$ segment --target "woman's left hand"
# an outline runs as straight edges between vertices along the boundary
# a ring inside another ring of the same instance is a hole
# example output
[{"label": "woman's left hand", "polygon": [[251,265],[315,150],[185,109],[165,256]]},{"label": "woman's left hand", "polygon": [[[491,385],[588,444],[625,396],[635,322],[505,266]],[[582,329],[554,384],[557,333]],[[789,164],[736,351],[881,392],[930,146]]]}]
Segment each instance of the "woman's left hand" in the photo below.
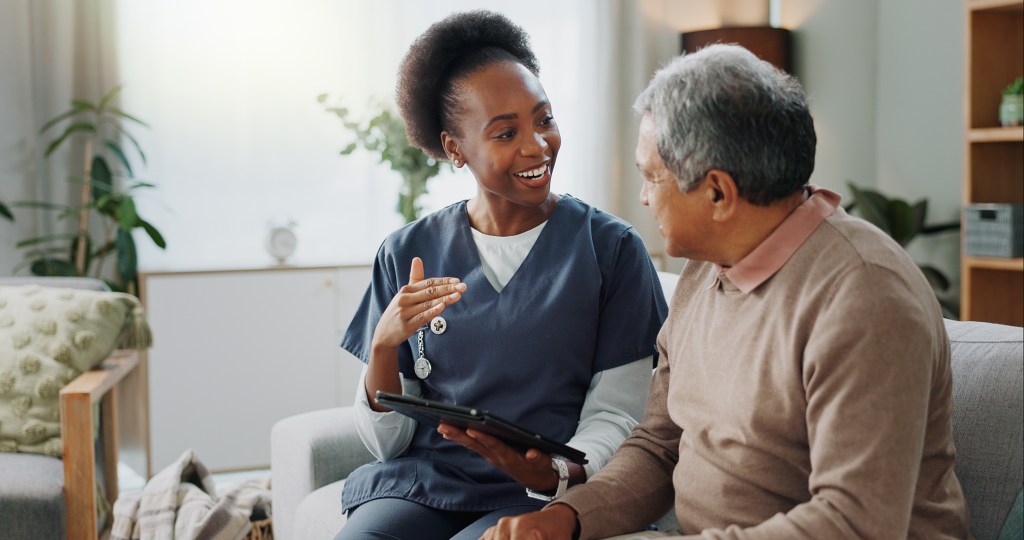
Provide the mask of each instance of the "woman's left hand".
[{"label": "woman's left hand", "polygon": [[558,484],[558,477],[552,467],[552,462],[549,455],[537,449],[533,448],[521,453],[494,437],[473,429],[463,430],[449,424],[441,423],[437,430],[445,439],[450,440],[478,453],[492,464],[501,469],[518,482],[531,490],[540,492],[556,490]]}]

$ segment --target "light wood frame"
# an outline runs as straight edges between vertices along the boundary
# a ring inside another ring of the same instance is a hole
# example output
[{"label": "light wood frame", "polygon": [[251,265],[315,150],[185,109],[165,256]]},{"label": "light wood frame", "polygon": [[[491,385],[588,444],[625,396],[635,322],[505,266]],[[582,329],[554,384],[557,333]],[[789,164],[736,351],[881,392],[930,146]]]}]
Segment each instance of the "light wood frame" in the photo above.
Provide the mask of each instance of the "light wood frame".
[{"label": "light wood frame", "polygon": [[[118,385],[140,365],[140,351],[128,350],[117,350],[95,368],[80,375],[60,391],[61,430],[63,439],[64,491],[67,538],[88,540],[104,536],[112,521],[111,516],[104,531],[98,531],[97,514],[97,492],[96,447],[93,436],[95,424],[99,421],[101,428],[100,434],[104,468],[102,472],[108,501],[112,505],[118,495],[118,409],[117,405]],[[96,402],[100,405],[100,418],[95,418],[93,413]]]}]

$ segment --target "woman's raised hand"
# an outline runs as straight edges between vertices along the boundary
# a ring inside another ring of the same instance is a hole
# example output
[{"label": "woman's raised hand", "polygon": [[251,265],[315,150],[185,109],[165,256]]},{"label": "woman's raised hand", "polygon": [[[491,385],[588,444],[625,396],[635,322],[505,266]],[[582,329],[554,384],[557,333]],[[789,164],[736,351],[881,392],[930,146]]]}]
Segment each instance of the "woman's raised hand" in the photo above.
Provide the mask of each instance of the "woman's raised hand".
[{"label": "woman's raised hand", "polygon": [[409,283],[400,289],[382,315],[376,327],[373,339],[374,346],[396,347],[409,338],[418,329],[443,312],[446,306],[458,301],[468,287],[457,278],[447,277],[424,278],[423,262],[419,257],[414,257],[411,264]]}]

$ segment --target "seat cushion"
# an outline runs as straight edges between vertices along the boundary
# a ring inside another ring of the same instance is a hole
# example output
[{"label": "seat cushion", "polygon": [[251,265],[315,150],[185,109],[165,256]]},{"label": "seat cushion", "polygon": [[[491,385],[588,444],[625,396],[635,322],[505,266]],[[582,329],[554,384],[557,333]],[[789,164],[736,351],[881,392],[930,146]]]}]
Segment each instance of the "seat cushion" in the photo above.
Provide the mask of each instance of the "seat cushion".
[{"label": "seat cushion", "polygon": [[1024,367],[1024,329],[988,323],[945,321],[950,340],[952,356],[954,401],[953,423],[954,439],[957,450],[956,473],[961,483],[971,515],[971,530],[977,540],[996,540],[1024,481]]},{"label": "seat cushion", "polygon": [[0,535],[6,540],[29,540],[64,538],[65,531],[63,485],[63,462],[55,458],[41,455],[0,453]]},{"label": "seat cushion", "polygon": [[304,539],[326,539],[333,538],[341,529],[347,519],[341,511],[341,498],[344,480],[325,485],[305,497],[297,508],[293,522],[293,529],[287,538]]}]

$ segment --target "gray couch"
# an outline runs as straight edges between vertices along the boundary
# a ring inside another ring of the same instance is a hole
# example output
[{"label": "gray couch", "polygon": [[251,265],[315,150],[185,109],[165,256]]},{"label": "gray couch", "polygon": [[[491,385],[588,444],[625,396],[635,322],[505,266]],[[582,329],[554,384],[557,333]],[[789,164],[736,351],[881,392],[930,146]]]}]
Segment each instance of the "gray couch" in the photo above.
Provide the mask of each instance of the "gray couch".
[{"label": "gray couch", "polygon": [[[971,513],[971,529],[977,540],[996,540],[1024,482],[1024,343],[1024,329],[992,324],[946,320],[946,327],[951,341],[954,376],[954,435],[958,453],[956,471],[962,484]],[[373,460],[356,433],[349,406],[303,414],[282,420],[275,425],[271,433],[274,533],[277,540],[313,540],[334,537],[346,520],[340,511],[341,492],[345,477],[357,467]],[[674,279],[670,279],[666,291],[674,285]]]}]

